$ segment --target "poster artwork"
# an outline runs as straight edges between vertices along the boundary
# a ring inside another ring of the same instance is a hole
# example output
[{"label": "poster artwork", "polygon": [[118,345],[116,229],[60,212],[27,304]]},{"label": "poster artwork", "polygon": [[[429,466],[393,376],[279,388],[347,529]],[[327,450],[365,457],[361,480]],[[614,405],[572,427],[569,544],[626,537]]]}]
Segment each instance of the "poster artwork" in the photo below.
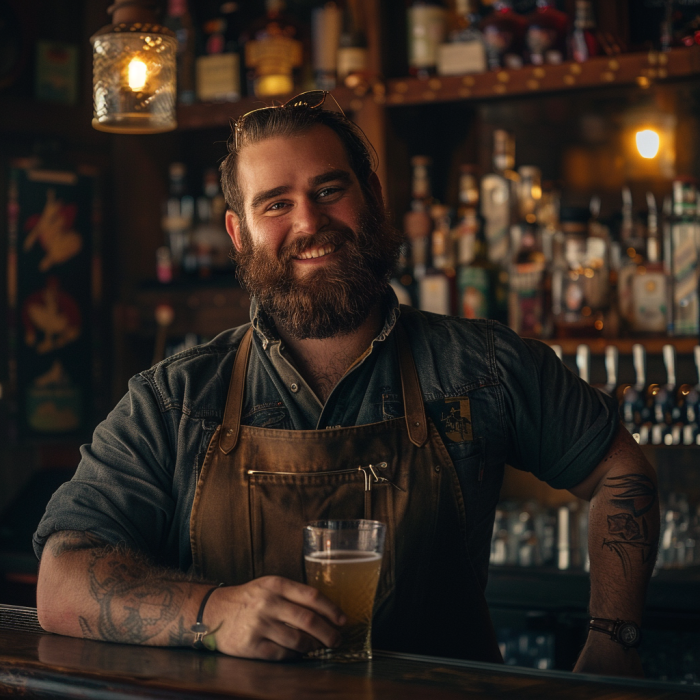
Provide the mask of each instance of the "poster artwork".
[{"label": "poster artwork", "polygon": [[92,394],[92,349],[90,321],[92,317],[92,246],[94,219],[94,178],[71,172],[53,172],[16,168],[11,171],[10,199],[13,205],[14,230],[10,235],[11,257],[16,267],[11,284],[15,287],[9,295],[15,335],[12,345],[16,350],[14,383],[19,410],[21,437],[76,436],[87,429],[88,403]]}]

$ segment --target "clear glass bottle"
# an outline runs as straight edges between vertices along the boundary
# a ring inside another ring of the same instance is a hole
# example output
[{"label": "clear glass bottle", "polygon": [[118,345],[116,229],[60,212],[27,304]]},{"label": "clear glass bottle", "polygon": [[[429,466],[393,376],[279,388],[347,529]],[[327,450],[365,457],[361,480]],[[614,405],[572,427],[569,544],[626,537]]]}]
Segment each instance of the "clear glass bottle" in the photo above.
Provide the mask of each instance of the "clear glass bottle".
[{"label": "clear glass bottle", "polygon": [[599,43],[595,31],[595,22],[592,8],[590,0],[576,0],[576,11],[573,31],[570,37],[570,55],[573,60],[580,63],[586,61],[600,53]]},{"label": "clear glass bottle", "polygon": [[486,47],[489,69],[498,70],[502,67],[516,69],[523,66],[523,43],[527,26],[527,22],[525,18],[513,11],[511,0],[497,0],[493,5],[493,11],[481,22],[481,30],[483,34]]},{"label": "clear glass bottle", "polygon": [[352,88],[353,78],[366,77],[368,69],[368,49],[366,36],[363,30],[364,25],[361,14],[362,5],[355,0],[348,0],[343,15],[343,30],[340,37],[337,59],[337,79],[340,84],[344,83]]},{"label": "clear glass bottle", "polygon": [[455,303],[456,292],[454,264],[452,252],[450,211],[447,206],[434,203],[431,207],[431,216],[433,220],[433,228],[430,240],[430,263],[424,276],[419,279],[419,305],[422,310],[440,314],[448,315],[452,314]]},{"label": "clear glass bottle", "polygon": [[566,42],[569,25],[569,18],[565,13],[557,10],[555,0],[537,0],[537,7],[527,18],[527,31],[526,36],[527,58],[533,65],[552,64],[560,64],[566,56]]},{"label": "clear glass bottle", "polygon": [[698,256],[699,224],[697,214],[697,198],[695,181],[679,178],[673,181],[673,213],[670,230],[671,249],[672,315],[673,319],[672,334],[676,336],[697,336],[700,332],[700,308],[698,286],[698,278],[700,271]]},{"label": "clear glass bottle", "polygon": [[407,12],[408,38],[408,52],[409,74],[416,77],[425,78],[435,74],[437,70],[438,47],[443,43],[446,35],[447,21],[447,12],[443,2],[439,0],[414,0],[410,5]]},{"label": "clear glass bottle", "polygon": [[504,269],[510,262],[510,227],[513,221],[516,198],[514,182],[518,179],[513,170],[515,162],[515,142],[512,134],[504,130],[496,129],[493,134],[494,143],[493,158],[493,172],[484,176],[481,181],[481,210],[484,221],[484,232],[490,258]]},{"label": "clear glass bottle", "polygon": [[632,307],[631,328],[634,333],[665,333],[667,326],[668,297],[667,290],[667,276],[661,257],[661,241],[659,233],[657,207],[653,193],[647,192],[648,213],[647,221],[646,254],[641,264],[636,267],[635,274],[631,281]]},{"label": "clear glass bottle", "polygon": [[321,90],[331,90],[335,88],[337,83],[337,63],[343,16],[342,10],[336,2],[325,2],[324,4],[313,9],[311,17],[312,48],[315,86]]}]

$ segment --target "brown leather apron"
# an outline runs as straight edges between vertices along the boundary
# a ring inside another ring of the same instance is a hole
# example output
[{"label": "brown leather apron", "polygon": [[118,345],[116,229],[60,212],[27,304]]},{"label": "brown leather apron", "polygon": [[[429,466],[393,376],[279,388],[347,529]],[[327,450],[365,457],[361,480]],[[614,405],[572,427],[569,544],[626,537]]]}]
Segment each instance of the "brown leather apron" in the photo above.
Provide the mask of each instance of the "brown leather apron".
[{"label": "brown leather apron", "polygon": [[236,356],[222,425],[218,427],[210,442],[197,485],[190,526],[194,571],[210,580],[237,586],[264,575],[280,575],[303,583],[302,529],[310,520],[374,518],[387,524],[387,535],[373,623],[373,646],[378,649],[502,663],[487,605],[468,556],[465,507],[455,468],[432,421],[427,421],[416,369],[405,332],[400,322],[395,327],[406,417],[368,425],[320,430],[277,430],[240,425],[245,381],[253,329],[244,336]]}]

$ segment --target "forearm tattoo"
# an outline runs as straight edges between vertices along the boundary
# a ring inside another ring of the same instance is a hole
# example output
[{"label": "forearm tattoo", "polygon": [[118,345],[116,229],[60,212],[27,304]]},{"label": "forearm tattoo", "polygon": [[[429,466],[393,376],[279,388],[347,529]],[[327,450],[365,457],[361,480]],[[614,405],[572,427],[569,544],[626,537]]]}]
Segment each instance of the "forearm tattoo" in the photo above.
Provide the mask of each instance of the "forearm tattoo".
[{"label": "forearm tattoo", "polygon": [[[195,578],[178,571],[155,567],[145,556],[121,546],[110,546],[89,532],[61,531],[49,537],[47,548],[56,558],[68,553],[89,550],[87,569],[88,584],[91,597],[100,606],[97,617],[78,617],[83,638],[123,643],[142,644],[168,630],[168,643],[173,646],[190,645],[195,637],[186,626],[181,610],[189,594],[188,584]],[[171,624],[180,616],[176,624]]]},{"label": "forearm tattoo", "polygon": [[604,537],[602,546],[615,553],[620,560],[623,568],[623,575],[627,578],[631,572],[634,564],[633,557],[638,557],[642,565],[646,565],[656,554],[656,539],[650,537],[649,528],[645,515],[653,508],[657,499],[657,490],[652,480],[646,474],[627,474],[620,476],[610,477],[606,480],[605,487],[611,490],[610,504],[625,511],[617,514],[607,516],[607,526],[610,539]]}]

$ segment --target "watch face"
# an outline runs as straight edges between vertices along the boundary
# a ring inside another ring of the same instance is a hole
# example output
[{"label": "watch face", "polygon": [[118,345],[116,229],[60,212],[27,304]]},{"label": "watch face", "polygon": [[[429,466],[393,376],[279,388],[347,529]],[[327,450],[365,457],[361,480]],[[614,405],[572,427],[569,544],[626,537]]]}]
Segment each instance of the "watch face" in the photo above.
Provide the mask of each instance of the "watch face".
[{"label": "watch face", "polygon": [[628,646],[635,646],[640,641],[640,630],[634,623],[625,623],[620,628],[618,632],[618,637],[622,643]]}]

